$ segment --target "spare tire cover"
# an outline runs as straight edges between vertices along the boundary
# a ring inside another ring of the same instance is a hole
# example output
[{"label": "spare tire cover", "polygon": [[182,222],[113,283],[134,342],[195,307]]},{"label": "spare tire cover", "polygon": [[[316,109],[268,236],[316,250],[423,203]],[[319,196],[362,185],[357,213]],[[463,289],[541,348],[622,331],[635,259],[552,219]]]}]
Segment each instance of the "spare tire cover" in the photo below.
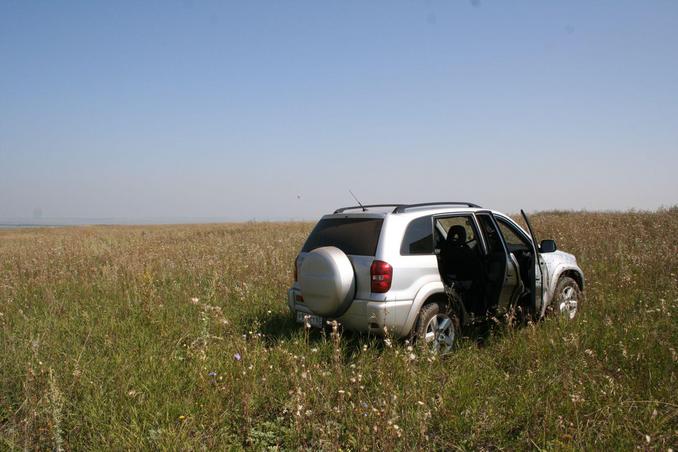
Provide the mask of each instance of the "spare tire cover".
[{"label": "spare tire cover", "polygon": [[350,306],[355,294],[355,278],[353,266],[344,252],[334,246],[328,246],[315,249],[306,255],[303,259],[298,277],[304,302],[315,314],[323,316],[332,316],[341,315]]}]

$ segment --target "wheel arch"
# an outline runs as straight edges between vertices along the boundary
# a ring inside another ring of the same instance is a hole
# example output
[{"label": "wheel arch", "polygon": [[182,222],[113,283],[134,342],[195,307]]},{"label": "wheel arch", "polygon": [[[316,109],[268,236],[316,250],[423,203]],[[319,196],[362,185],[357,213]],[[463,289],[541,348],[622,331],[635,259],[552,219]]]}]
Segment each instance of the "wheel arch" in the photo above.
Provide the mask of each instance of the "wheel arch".
[{"label": "wheel arch", "polygon": [[420,288],[415,297],[402,330],[403,336],[408,336],[412,331],[415,326],[420,311],[423,306],[439,300],[445,302],[447,301],[444,290],[443,284],[439,281],[426,284]]},{"label": "wheel arch", "polygon": [[584,281],[583,274],[579,271],[575,269],[571,268],[570,269],[566,269],[559,274],[558,280],[563,277],[570,277],[575,280],[579,287],[582,292],[584,289]]}]

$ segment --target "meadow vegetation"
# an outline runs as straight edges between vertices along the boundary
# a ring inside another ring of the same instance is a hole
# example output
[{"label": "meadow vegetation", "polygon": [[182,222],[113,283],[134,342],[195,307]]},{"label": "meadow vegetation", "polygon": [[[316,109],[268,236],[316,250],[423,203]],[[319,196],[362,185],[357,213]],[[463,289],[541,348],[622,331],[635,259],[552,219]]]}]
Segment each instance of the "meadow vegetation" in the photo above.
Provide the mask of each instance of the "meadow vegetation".
[{"label": "meadow vegetation", "polygon": [[293,322],[286,307],[286,290],[292,279],[292,262],[312,225],[304,223],[260,223],[171,226],[83,227],[0,231],[0,449],[222,449],[227,447],[298,449],[488,449],[497,448],[598,449],[643,448],[665,450],[678,445],[678,208],[652,213],[542,213],[534,216],[533,225],[542,238],[554,238],[560,248],[575,253],[586,276],[585,299],[575,322],[554,318],[520,327],[501,322],[483,331],[482,347],[475,336],[464,340],[457,352],[442,359],[406,342],[328,331],[308,331]]}]

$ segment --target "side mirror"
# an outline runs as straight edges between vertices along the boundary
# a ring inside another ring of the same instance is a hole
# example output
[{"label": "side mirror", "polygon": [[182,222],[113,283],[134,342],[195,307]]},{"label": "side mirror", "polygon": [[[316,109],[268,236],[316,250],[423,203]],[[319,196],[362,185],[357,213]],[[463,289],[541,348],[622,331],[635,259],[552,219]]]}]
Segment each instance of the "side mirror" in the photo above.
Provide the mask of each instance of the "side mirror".
[{"label": "side mirror", "polygon": [[554,252],[557,250],[557,246],[555,241],[554,240],[546,239],[547,240],[542,240],[539,246],[539,251],[542,253],[549,253]]}]

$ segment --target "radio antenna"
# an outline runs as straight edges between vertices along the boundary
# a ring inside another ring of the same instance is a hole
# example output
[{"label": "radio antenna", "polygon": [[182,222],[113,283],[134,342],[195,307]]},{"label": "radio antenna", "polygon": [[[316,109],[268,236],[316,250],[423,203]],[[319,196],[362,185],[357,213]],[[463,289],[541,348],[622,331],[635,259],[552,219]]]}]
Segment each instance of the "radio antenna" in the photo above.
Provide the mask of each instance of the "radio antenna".
[{"label": "radio antenna", "polygon": [[349,192],[362,209],[364,212],[367,211],[367,210],[354,194],[349,188]]}]

